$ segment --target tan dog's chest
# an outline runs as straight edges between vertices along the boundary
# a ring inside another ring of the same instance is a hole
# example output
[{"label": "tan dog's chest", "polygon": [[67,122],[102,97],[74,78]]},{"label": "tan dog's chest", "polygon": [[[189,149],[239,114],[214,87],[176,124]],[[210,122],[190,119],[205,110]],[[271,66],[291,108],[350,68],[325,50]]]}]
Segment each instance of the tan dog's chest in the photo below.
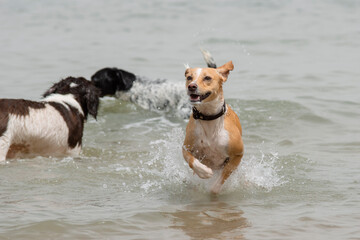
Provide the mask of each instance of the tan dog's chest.
[{"label": "tan dog's chest", "polygon": [[197,121],[195,126],[194,133],[196,137],[193,145],[192,154],[197,158],[204,164],[209,167],[213,169],[220,169],[223,165],[224,161],[229,157],[228,153],[229,133],[225,130],[224,126],[223,121],[213,121],[209,122],[201,121]]},{"label": "tan dog's chest", "polygon": [[215,193],[219,193],[224,183],[240,163],[244,151],[242,139],[242,128],[238,116],[224,101],[222,85],[227,79],[230,71],[234,69],[231,61],[216,69],[210,68],[187,68],[185,72],[187,93],[188,93],[190,102],[194,105],[193,110],[193,114],[190,118],[186,130],[186,134],[182,150],[184,158],[188,163],[190,168],[202,179],[212,178],[213,174],[213,170],[221,169],[221,173],[211,188],[211,192]]}]

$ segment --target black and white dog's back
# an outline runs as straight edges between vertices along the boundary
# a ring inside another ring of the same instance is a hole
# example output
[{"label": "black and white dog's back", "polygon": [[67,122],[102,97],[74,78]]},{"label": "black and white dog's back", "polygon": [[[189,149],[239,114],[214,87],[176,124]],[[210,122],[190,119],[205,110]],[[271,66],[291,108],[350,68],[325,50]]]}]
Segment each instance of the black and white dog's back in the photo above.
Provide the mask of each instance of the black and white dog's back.
[{"label": "black and white dog's back", "polygon": [[0,99],[0,162],[4,162],[7,159],[22,157],[45,156],[75,156],[79,154],[81,150],[84,122],[89,114],[96,118],[101,91],[97,88],[89,81],[83,78],[77,78],[69,77],[55,84],[44,94],[44,98],[41,102],[19,99]]}]

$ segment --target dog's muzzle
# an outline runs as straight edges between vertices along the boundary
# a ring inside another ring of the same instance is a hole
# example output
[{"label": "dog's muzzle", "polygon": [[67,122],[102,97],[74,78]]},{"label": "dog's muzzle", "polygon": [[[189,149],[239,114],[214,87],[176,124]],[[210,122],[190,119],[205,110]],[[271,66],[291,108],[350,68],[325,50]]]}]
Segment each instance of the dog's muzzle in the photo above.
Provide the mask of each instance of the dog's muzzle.
[{"label": "dog's muzzle", "polygon": [[202,94],[193,93],[192,94],[189,90],[190,102],[194,103],[197,102],[201,102],[211,95],[211,92],[207,92],[207,93],[200,95]]}]

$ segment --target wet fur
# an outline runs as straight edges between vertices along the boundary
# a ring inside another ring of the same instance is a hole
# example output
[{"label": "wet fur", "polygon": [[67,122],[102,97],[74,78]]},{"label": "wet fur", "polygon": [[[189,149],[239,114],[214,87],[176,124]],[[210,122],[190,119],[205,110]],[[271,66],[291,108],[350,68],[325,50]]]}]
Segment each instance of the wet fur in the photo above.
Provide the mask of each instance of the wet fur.
[{"label": "wet fur", "polygon": [[91,82],[83,78],[77,78],[69,77],[53,85],[44,95],[45,98],[41,102],[19,99],[0,99],[0,162],[4,162],[7,159],[22,157],[45,156],[75,156],[79,154],[81,150],[84,122],[89,114],[96,118],[99,102],[100,90],[91,84]]},{"label": "wet fur", "polygon": [[95,73],[91,78],[91,82],[102,91],[101,96],[109,95],[113,95],[118,91],[126,91],[130,89],[133,85],[133,83],[136,79],[136,76],[134,74],[127,71],[116,68],[103,68]]},{"label": "wet fur", "polygon": [[[220,192],[223,184],[240,163],[244,150],[242,138],[242,128],[238,117],[228,104],[226,110],[225,114],[218,118],[210,121],[196,120],[191,116],[186,129],[186,135],[183,146],[183,156],[189,165],[200,178],[212,178],[214,170],[220,170],[221,174],[212,187],[211,191],[216,194]],[[224,101],[222,85],[227,79],[230,71],[234,69],[232,62],[229,62],[218,68],[188,68],[185,73],[186,81],[186,87],[188,90],[188,94],[193,105],[204,115],[214,115],[221,111]],[[208,96],[202,100],[202,98],[193,96]]]}]

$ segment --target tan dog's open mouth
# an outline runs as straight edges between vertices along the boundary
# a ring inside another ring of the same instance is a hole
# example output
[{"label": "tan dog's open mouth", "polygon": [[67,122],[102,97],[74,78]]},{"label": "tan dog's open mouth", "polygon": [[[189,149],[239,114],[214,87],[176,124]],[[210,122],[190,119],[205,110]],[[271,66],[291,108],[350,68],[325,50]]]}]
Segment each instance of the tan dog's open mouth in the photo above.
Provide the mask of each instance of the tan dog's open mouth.
[{"label": "tan dog's open mouth", "polygon": [[204,100],[211,95],[211,92],[208,92],[202,95],[194,94],[190,94],[190,102],[200,102]]}]

